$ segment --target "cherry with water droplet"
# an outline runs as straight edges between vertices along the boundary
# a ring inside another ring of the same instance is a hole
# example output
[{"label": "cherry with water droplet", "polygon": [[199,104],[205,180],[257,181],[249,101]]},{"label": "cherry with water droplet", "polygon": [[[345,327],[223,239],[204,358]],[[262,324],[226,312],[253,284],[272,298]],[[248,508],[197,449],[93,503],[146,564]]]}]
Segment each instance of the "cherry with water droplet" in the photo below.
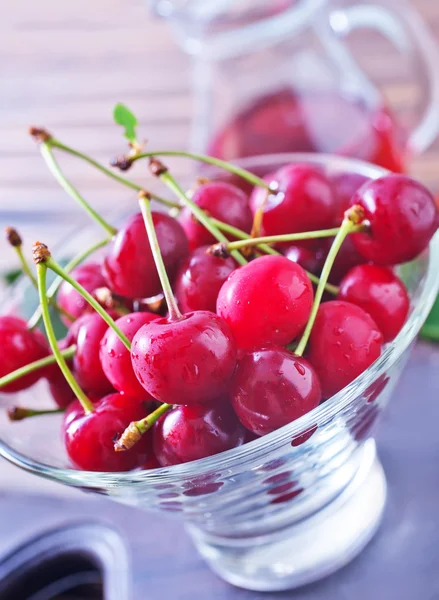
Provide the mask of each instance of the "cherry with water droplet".
[{"label": "cherry with water droplet", "polygon": [[[249,233],[252,226],[252,216],[247,195],[238,187],[229,183],[217,181],[212,181],[199,186],[194,193],[192,199],[194,203],[207,212],[209,216],[226,223],[245,232]],[[213,244],[216,240],[206,228],[194,218],[189,208],[184,207],[179,216],[179,221],[187,235],[191,251],[200,246]]]},{"label": "cherry with water droplet", "polygon": [[211,406],[207,405],[178,406],[161,417],[154,427],[153,440],[154,453],[161,466],[170,466],[208,457],[241,445],[245,442],[246,433],[244,427],[240,424],[229,403],[225,401]]},{"label": "cherry with water droplet", "polygon": [[[89,305],[82,295],[67,282],[63,281],[59,288],[57,296],[57,301],[59,305],[76,319],[90,309]],[[106,281],[102,273],[102,266],[98,263],[88,263],[79,266],[72,270],[71,276],[89,292],[92,294],[98,289],[106,286]],[[66,325],[70,326],[71,322],[61,314],[61,318]]]},{"label": "cherry with water droplet", "polygon": [[231,328],[237,344],[241,349],[252,349],[269,343],[285,345],[295,339],[305,326],[310,315],[313,299],[312,284],[302,267],[282,256],[264,256],[257,259],[233,272],[220,290],[217,302],[217,311],[225,320]]},{"label": "cherry with water droplet", "polygon": [[[101,397],[113,391],[113,387],[103,371],[99,356],[100,343],[108,328],[108,326],[98,314],[94,313],[86,313],[75,322],[72,327],[71,336],[77,347],[73,361],[73,368],[77,381],[82,388],[89,393]],[[113,312],[112,317],[118,317]]]},{"label": "cherry with water droplet", "polygon": [[226,322],[217,315],[206,311],[196,311],[187,314],[176,320],[159,318],[141,327],[134,337],[131,354],[134,371],[140,383],[150,395],[161,402],[172,404],[184,404],[205,403],[223,397],[234,371],[236,363],[236,347],[230,330]]},{"label": "cherry with water droplet", "polygon": [[370,224],[370,231],[352,235],[353,242],[359,252],[366,260],[371,261],[379,265],[395,265],[410,261],[416,258],[427,248],[429,243],[439,226],[439,213],[433,196],[422,184],[404,175],[392,174],[367,183],[356,192],[351,200],[351,206],[359,206],[363,208],[365,220]]},{"label": "cherry with water droplet", "polygon": [[[117,294],[132,299],[150,298],[160,294],[162,290],[141,213],[134,215],[118,232],[108,247],[106,257],[104,261],[103,271],[108,287]],[[174,279],[181,261],[188,255],[188,241],[184,231],[177,220],[165,214],[153,212],[153,220],[158,240],[167,272],[170,278]]]},{"label": "cherry with water droplet", "polygon": [[320,381],[323,397],[329,398],[349,384],[368,368],[380,355],[383,342],[383,335],[370,315],[358,306],[344,301],[329,301],[320,306],[310,337],[307,357],[316,371]]},{"label": "cherry with water droplet", "polygon": [[[30,363],[41,359],[49,354],[49,349],[44,337],[41,334],[28,329],[27,324],[23,319],[10,315],[4,315],[0,317],[0,377],[7,375],[20,368],[25,366]],[[44,370],[41,369],[30,373],[2,387],[0,393],[12,393],[26,389],[31,386],[44,376]]]},{"label": "cherry with water droplet", "polygon": [[[113,329],[108,328],[102,338],[100,343],[99,356],[103,372],[108,380],[116,390],[133,398],[148,400],[148,395],[145,390],[140,384],[134,373],[132,365],[130,352],[125,346]],[[116,320],[116,324],[129,340],[132,341],[135,335],[142,326],[158,318],[156,314],[145,312],[138,312],[125,315]]]},{"label": "cherry with water droplet", "polygon": [[114,451],[114,439],[124,431],[131,421],[139,420],[145,416],[145,410],[142,404],[123,394],[115,393],[106,396],[95,405],[93,412],[85,414],[82,408],[74,402],[65,414],[63,429],[64,441],[69,458],[77,468],[88,471],[117,472],[131,470],[144,464],[151,452],[151,441],[150,432],[146,433],[138,443],[130,450],[118,453]]},{"label": "cherry with water droplet", "polygon": [[364,309],[373,319],[382,333],[384,342],[391,342],[399,332],[406,321],[410,306],[409,296],[403,283],[389,268],[369,264],[356,267],[347,273],[340,285],[338,299],[344,301],[352,303]]},{"label": "cherry with water droplet", "polygon": [[319,405],[321,398],[321,392],[318,377],[311,364],[303,358],[297,356],[282,347],[272,346],[262,349],[247,353],[240,359],[232,382],[231,395],[233,408],[244,427],[260,436],[267,434],[299,418]]},{"label": "cherry with water droplet", "polygon": [[183,313],[198,310],[204,310],[215,312],[217,299],[219,291],[224,283],[237,266],[232,257],[223,258],[214,256],[213,254],[207,253],[209,246],[201,246],[193,251],[181,266],[176,278],[174,286],[175,295],[180,309]]},{"label": "cherry with water droplet", "polygon": [[280,169],[270,176],[264,178],[269,182],[273,191],[267,195],[267,191],[261,188],[255,188],[250,198],[250,205],[254,214],[264,204],[263,219],[262,223],[264,235],[278,235],[330,228],[334,225],[335,211],[335,205],[334,194],[331,183],[320,167],[306,164],[290,164]]}]

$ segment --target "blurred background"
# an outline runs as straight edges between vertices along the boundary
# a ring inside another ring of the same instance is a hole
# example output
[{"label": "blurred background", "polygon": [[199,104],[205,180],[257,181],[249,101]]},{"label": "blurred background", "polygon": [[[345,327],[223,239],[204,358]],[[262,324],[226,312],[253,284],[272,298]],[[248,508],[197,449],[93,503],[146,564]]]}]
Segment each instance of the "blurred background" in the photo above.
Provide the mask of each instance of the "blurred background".
[{"label": "blurred background", "polygon": [[[430,49],[421,26],[416,40],[405,24],[396,21],[404,16],[405,1],[361,2],[371,12],[345,17],[356,1],[297,0],[251,1],[162,0],[156,1],[124,0],[60,2],[46,0],[36,3],[20,0],[3,4],[0,26],[1,85],[0,115],[2,135],[0,139],[0,223],[19,226],[28,249],[36,236],[53,245],[83,216],[50,175],[27,131],[29,125],[45,126],[59,139],[107,164],[111,157],[126,150],[120,129],[112,122],[112,107],[120,101],[132,108],[140,122],[140,137],[152,148],[180,149],[194,146],[230,158],[240,154],[268,151],[303,150],[339,151],[394,166],[400,157],[404,167],[437,192],[439,188],[437,130],[439,117],[434,114],[415,141],[423,150],[405,148],[409,130],[419,123],[435,92],[439,111],[439,83],[433,83],[422,54]],[[93,205],[104,212],[128,206],[132,199],[129,193],[73,157],[58,156],[68,176]],[[412,0],[412,6],[420,13],[436,41],[439,37],[439,6],[430,0]],[[190,162],[175,161],[175,174],[179,177],[194,168]],[[1,239],[0,264],[13,259]],[[377,132],[370,129],[381,119],[378,148],[370,146]],[[146,168],[139,165],[132,174],[140,181],[146,180]],[[439,69],[429,53],[439,78]],[[413,24],[411,13],[405,19]]]}]

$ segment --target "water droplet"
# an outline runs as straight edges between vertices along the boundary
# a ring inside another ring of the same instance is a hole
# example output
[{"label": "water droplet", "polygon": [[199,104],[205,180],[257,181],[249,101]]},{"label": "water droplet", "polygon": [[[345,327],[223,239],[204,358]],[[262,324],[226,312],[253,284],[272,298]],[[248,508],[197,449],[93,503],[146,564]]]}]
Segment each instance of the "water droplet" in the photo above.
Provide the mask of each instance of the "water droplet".
[{"label": "water droplet", "polygon": [[298,373],[302,376],[304,376],[306,372],[304,366],[299,363],[295,362],[294,365]]}]

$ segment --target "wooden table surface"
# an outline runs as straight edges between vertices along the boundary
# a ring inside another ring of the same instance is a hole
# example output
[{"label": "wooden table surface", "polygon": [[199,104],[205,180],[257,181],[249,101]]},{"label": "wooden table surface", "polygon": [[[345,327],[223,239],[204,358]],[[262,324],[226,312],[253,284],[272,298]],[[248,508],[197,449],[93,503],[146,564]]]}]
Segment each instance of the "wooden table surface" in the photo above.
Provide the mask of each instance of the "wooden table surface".
[{"label": "wooden table surface", "polygon": [[[166,24],[150,15],[147,0],[77,0],[73,2],[16,0],[2,4],[0,24],[0,130],[0,227],[10,224],[19,225],[29,246],[38,237],[53,245],[80,216],[80,212],[61,190],[48,172],[27,132],[29,124],[45,126],[59,138],[105,162],[123,148],[120,131],[112,122],[112,106],[120,100],[132,107],[141,120],[141,134],[149,139],[150,147],[182,148],[187,146],[190,126],[191,97],[190,84],[190,62],[173,40]],[[75,159],[61,157],[63,166],[79,189],[99,209],[106,210],[131,201],[131,194]],[[392,103],[398,107],[413,104],[416,98],[397,57],[375,44],[365,52],[372,71]],[[414,162],[412,171],[437,191],[439,187],[439,140],[431,150]],[[435,0],[413,0],[415,4],[439,39],[439,6]],[[2,239],[0,243],[0,267],[13,258],[8,252]],[[181,161],[177,164],[177,174],[184,172],[188,164]],[[140,180],[147,177],[140,167],[136,174]],[[51,218],[63,209],[64,218]],[[36,222],[35,212],[42,218]]]}]

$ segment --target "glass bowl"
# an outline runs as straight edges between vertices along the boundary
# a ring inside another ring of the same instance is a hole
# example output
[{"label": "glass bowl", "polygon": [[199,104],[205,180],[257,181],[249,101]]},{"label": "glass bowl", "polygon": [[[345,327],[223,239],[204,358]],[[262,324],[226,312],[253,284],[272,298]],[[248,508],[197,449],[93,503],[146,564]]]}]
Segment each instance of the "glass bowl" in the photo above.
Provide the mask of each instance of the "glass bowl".
[{"label": "glass bowl", "polygon": [[[379,526],[386,499],[386,479],[378,457],[372,433],[408,358],[411,347],[433,303],[439,288],[439,238],[436,234],[428,251],[411,264],[403,266],[400,271],[411,296],[411,313],[403,329],[394,341],[386,346],[380,358],[351,384],[311,412],[281,429],[238,448],[204,459],[168,468],[114,474],[78,471],[70,468],[59,435],[60,415],[9,424],[3,410],[0,416],[0,454],[9,461],[34,474],[68,485],[108,496],[120,502],[144,509],[164,512],[183,520],[198,550],[215,572],[230,583],[252,590],[267,591],[290,589],[318,579],[343,566],[362,550]],[[323,155],[288,154],[253,158],[240,162],[244,166],[261,174],[291,162],[305,162],[319,165],[332,174],[344,172],[359,173],[374,179],[386,173],[383,169],[355,160]],[[16,396],[2,395],[2,402],[44,407],[52,404],[44,381]],[[76,232],[54,256],[59,259],[84,243],[90,244],[98,240],[94,227]],[[12,310],[25,312],[33,292],[23,283],[16,287],[10,299]]]}]

